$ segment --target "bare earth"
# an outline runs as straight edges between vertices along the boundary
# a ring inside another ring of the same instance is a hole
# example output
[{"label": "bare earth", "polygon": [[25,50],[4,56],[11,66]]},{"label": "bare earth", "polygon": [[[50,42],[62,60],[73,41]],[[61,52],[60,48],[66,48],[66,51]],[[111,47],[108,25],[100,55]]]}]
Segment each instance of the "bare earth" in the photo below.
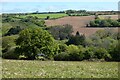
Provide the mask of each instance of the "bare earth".
[{"label": "bare earth", "polygon": [[[90,35],[95,33],[97,30],[103,29],[105,28],[86,28],[86,23],[87,25],[90,21],[94,20],[95,16],[68,16],[70,17],[59,18],[61,19],[50,20],[46,20],[45,22],[47,26],[51,26],[60,25],[69,24],[73,26],[73,32],[74,30],[73,34],[74,34],[78,31],[83,34],[85,34],[85,36],[90,36]],[[118,19],[118,15],[100,15],[100,18],[109,18],[110,17],[112,19]],[[116,31],[119,29],[117,28],[112,28]]]}]

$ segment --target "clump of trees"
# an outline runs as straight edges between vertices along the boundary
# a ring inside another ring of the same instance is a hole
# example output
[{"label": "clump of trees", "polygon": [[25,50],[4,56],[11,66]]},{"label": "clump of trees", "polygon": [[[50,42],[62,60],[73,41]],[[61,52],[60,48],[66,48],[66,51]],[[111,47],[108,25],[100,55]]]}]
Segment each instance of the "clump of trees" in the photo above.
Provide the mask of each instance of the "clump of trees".
[{"label": "clump of trees", "polygon": [[62,40],[70,38],[71,34],[72,36],[73,29],[71,25],[67,24],[61,26],[60,25],[58,26],[54,26],[48,29],[48,30],[53,36],[56,40]]},{"label": "clump of trees", "polygon": [[77,30],[75,37],[74,35],[70,36],[70,37],[67,43],[65,44],[69,45],[71,44],[78,45],[83,45],[84,47],[85,41],[85,35],[83,34],[79,34],[79,32]]},{"label": "clump of trees", "polygon": [[16,40],[16,44],[19,46],[16,48],[17,52],[19,52],[22,56],[23,54],[26,58],[31,59],[36,59],[38,56],[38,54],[44,54],[48,57],[47,58],[53,59],[52,58],[56,53],[57,55],[58,49],[59,49],[57,45],[54,41],[53,37],[46,31],[41,29],[42,28],[28,28],[30,29],[26,29],[20,32],[18,39]]},{"label": "clump of trees", "polygon": [[[98,18],[93,21],[90,21],[89,27],[120,27],[120,22],[118,20],[106,19],[100,19]],[[87,27],[88,27],[88,26],[87,25]]]},{"label": "clump of trees", "polygon": [[[22,58],[19,56],[24,56],[25,59],[31,59],[29,60],[38,59],[39,57],[39,55],[44,55],[43,57],[47,59],[55,60],[60,61],[74,61],[91,60],[98,60],[115,61],[120,61],[120,55],[119,48],[120,48],[118,40],[120,39],[119,37],[120,35],[116,32],[112,32],[112,30],[104,29],[106,30],[100,30],[96,32],[96,33],[91,36],[87,38],[85,38],[85,36],[79,34],[79,32],[77,32],[75,36],[71,39],[70,37],[67,42],[67,43],[69,42],[73,39],[73,42],[75,43],[66,44],[66,42],[57,43],[54,39],[47,31],[40,28],[30,28],[23,30],[19,33],[19,37],[14,39],[11,37],[6,37],[6,35],[3,39],[3,52],[2,56],[3,58],[12,59],[18,59]],[[8,44],[11,43],[12,41],[12,44]],[[15,40],[16,44],[14,42]]]},{"label": "clump of trees", "polygon": [[77,10],[79,11],[75,10],[66,10],[65,13],[69,16],[87,16],[95,14],[90,12],[89,12],[85,10]]}]

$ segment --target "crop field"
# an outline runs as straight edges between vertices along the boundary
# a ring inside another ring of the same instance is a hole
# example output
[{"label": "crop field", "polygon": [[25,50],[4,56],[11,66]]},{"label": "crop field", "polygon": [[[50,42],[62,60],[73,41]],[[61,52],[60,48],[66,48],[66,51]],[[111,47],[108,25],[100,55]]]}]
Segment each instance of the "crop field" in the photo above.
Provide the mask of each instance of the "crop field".
[{"label": "crop field", "polygon": [[[74,34],[78,31],[81,33],[87,35],[85,36],[89,36],[95,33],[97,30],[103,29],[105,28],[86,28],[86,23],[87,25],[90,21],[95,20],[95,16],[71,16],[73,17],[70,16],[68,17],[66,17],[54,20],[47,20],[45,21],[47,26],[51,26],[60,25],[69,24],[73,26],[73,29],[74,33],[72,34]],[[105,18],[118,19],[118,15],[101,15],[99,16],[101,19]],[[118,31],[118,28],[111,28],[114,29],[116,31]]]},{"label": "crop field", "polygon": [[2,72],[2,77],[5,78],[117,78],[118,76],[118,63],[116,62],[87,62],[85,61],[77,62],[67,61],[69,62],[63,61],[65,62],[61,61],[42,61],[34,60],[36,61],[26,60],[7,60],[3,59],[2,62],[2,67],[3,65]]},{"label": "crop field", "polygon": [[54,18],[59,18],[67,16],[67,14],[63,13],[58,13],[54,14],[33,14],[25,15],[21,15],[20,18],[23,18],[27,16],[35,16],[39,18],[46,18],[48,16],[51,18],[49,19]]}]

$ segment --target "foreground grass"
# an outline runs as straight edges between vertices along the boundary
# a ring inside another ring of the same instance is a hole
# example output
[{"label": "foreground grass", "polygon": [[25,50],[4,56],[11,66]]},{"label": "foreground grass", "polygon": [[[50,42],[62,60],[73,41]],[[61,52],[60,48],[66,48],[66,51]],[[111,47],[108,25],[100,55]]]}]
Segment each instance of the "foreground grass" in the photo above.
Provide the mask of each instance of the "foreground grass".
[{"label": "foreground grass", "polygon": [[32,61],[28,60],[30,61],[24,60],[2,60],[2,67],[3,65],[2,72],[3,70],[2,77],[5,78],[117,78],[118,76],[118,63],[116,62],[71,62],[67,61],[69,62],[57,61]]}]

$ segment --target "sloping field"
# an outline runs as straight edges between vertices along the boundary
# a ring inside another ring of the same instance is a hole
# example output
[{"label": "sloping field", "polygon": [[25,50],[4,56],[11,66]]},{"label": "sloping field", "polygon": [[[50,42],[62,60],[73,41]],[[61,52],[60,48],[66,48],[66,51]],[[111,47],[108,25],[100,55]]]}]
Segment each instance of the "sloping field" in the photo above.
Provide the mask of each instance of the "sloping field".
[{"label": "sloping field", "polygon": [[[87,25],[90,21],[94,20],[95,16],[68,16],[70,17],[66,17],[54,20],[46,20],[45,22],[47,26],[51,26],[60,25],[69,24],[73,26],[74,33],[76,33],[78,31],[81,33],[86,34],[84,35],[88,36],[94,33],[98,30],[101,29],[105,29],[103,28],[86,28],[86,23]],[[100,15],[100,18],[109,18],[110,17],[112,19],[118,19],[118,15]],[[115,30],[118,30],[118,28],[115,28]]]},{"label": "sloping field", "polygon": [[59,25],[70,24],[71,25],[75,28],[85,27],[87,23],[88,23],[92,20],[94,20],[94,16],[79,16],[81,17],[73,16],[68,16],[70,17],[66,17],[54,20],[48,20],[44,21],[46,22],[46,25],[50,26]]}]

